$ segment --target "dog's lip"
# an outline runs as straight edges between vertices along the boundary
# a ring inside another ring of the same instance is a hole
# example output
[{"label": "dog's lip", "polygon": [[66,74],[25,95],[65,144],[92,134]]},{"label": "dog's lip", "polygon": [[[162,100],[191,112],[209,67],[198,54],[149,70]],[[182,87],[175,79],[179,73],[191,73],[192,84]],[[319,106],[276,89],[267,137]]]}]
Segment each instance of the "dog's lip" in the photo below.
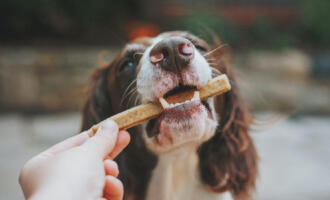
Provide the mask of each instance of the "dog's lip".
[{"label": "dog's lip", "polygon": [[[211,112],[211,108],[207,100],[202,100],[204,101],[198,100],[194,100],[187,103],[184,103],[177,106],[175,106],[171,108],[165,109],[163,113],[158,117],[147,122],[146,131],[148,137],[152,137],[157,135],[160,134],[160,126],[163,119],[167,114],[169,114],[173,115],[173,116],[182,114],[182,112],[186,112],[192,109],[194,109],[194,106],[199,106],[201,105],[205,107],[208,112],[210,118],[213,118]],[[181,119],[179,115],[177,118],[179,122],[180,118]]]}]

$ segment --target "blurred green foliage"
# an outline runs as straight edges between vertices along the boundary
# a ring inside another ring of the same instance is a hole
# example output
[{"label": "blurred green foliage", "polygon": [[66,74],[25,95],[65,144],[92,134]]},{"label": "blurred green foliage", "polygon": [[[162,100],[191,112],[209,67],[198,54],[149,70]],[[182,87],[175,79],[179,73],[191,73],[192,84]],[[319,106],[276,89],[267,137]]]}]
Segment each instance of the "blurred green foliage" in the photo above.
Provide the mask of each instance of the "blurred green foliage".
[{"label": "blurred green foliage", "polygon": [[257,18],[253,23],[246,26],[237,25],[220,13],[219,9],[214,8],[206,3],[199,7],[192,8],[186,3],[189,13],[180,13],[180,19],[164,19],[162,23],[158,23],[159,18],[152,16],[147,16],[143,7],[148,1],[126,0],[117,1],[115,0],[98,0],[97,2],[93,0],[34,0],[30,1],[22,0],[0,0],[0,40],[3,41],[27,40],[37,38],[54,38],[57,40],[65,39],[63,40],[75,41],[81,39],[93,42],[98,41],[104,41],[108,38],[114,38],[108,35],[114,32],[121,36],[117,38],[123,39],[127,33],[127,24],[133,21],[145,21],[159,25],[161,30],[167,30],[171,28],[188,30],[208,40],[212,39],[212,32],[221,37],[224,42],[236,47],[244,46],[247,47],[265,47],[269,48],[280,49],[292,46],[308,46],[326,48],[330,48],[330,27],[329,23],[330,15],[330,0],[302,0],[296,4],[298,10],[298,14],[296,22],[288,27],[281,27],[274,23],[273,20],[263,17]]},{"label": "blurred green foliage", "polygon": [[221,40],[227,43],[236,44],[239,37],[240,32],[237,26],[224,17],[218,13],[211,13],[207,11],[203,11],[199,10],[198,12],[191,12],[196,14],[188,14],[181,18],[180,27],[190,32],[200,36],[207,41],[212,42],[212,34],[219,36],[221,36]]},{"label": "blurred green foliage", "polygon": [[120,1],[112,0],[98,0],[97,2],[93,0],[34,0],[30,1],[22,0],[0,0],[0,36],[19,39],[28,35],[36,37],[44,36],[49,37],[84,37],[95,37],[96,33],[100,34],[105,29],[117,28],[120,27],[118,21],[113,19],[119,18],[123,21],[127,18],[137,17],[136,16],[139,10],[135,0],[124,0]]},{"label": "blurred green foliage", "polygon": [[261,44],[268,47],[276,49],[284,49],[291,46],[296,45],[296,40],[294,30],[293,28],[288,28],[284,31],[280,28],[275,25],[271,20],[265,17],[260,17],[245,30],[245,35],[247,35],[253,39],[250,40],[255,41],[259,44],[254,44],[254,46],[257,46]]},{"label": "blurred green foliage", "polygon": [[295,45],[295,36],[292,31],[288,32],[280,30],[271,20],[263,17],[258,19],[253,23],[249,26],[239,27],[219,13],[213,14],[209,12],[204,11],[192,12],[198,14],[187,15],[182,18],[180,26],[189,31],[201,37],[207,41],[212,41],[212,34],[222,37],[220,39],[224,42],[230,44],[230,46],[238,47],[243,46],[262,47],[266,46],[269,48],[277,49],[281,49],[289,47]]},{"label": "blurred green foliage", "polygon": [[302,5],[301,10],[299,17],[299,21],[301,26],[301,33],[303,37],[307,39],[311,42],[315,42],[321,45],[328,46],[330,45],[330,0],[305,0]]}]

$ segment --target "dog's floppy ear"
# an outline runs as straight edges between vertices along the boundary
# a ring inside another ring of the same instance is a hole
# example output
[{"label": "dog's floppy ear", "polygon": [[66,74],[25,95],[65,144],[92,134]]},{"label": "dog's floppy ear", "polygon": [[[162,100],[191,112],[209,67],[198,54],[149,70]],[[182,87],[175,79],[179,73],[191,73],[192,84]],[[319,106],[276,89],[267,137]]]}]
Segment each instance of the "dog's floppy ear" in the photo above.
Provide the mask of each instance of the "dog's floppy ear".
[{"label": "dog's floppy ear", "polygon": [[91,77],[91,82],[88,89],[88,95],[83,110],[83,117],[81,130],[85,130],[90,128],[93,125],[99,122],[112,115],[113,113],[110,99],[108,89],[108,78],[111,65],[108,66],[102,67],[94,71]]},{"label": "dog's floppy ear", "polygon": [[230,191],[235,199],[249,199],[252,197],[251,193],[255,186],[255,181],[257,173],[257,157],[255,148],[249,135],[248,134],[249,126],[252,121],[247,109],[239,95],[239,91],[234,78],[233,73],[229,67],[229,64],[220,56],[213,56],[217,59],[218,69],[221,73],[227,74],[231,82],[232,90],[216,98],[215,106],[219,119],[219,123],[215,135],[208,141],[201,145],[198,151],[200,161],[199,165],[201,174],[202,181],[208,185],[212,191],[219,192]]}]

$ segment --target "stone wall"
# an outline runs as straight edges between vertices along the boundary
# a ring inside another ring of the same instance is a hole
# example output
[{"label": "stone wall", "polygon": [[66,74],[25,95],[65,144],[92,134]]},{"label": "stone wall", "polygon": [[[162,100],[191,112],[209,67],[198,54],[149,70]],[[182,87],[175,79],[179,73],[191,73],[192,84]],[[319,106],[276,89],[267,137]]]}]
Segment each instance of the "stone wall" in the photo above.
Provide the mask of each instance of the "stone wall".
[{"label": "stone wall", "polygon": [[311,113],[315,114],[319,113],[330,114],[330,78],[313,76],[315,69],[314,61],[311,56],[302,51],[296,50],[288,50],[280,52],[258,51],[239,55],[236,60],[237,62],[240,85],[242,92],[253,109],[259,111],[270,110],[281,111],[291,113]]},{"label": "stone wall", "polygon": [[[117,48],[101,47],[75,46],[77,47],[4,47],[0,48],[0,107],[2,111],[44,112],[65,111],[75,111],[80,109],[86,96],[85,89],[88,84],[89,77],[94,68],[98,66],[98,58],[101,53],[106,63],[116,55]],[[312,61],[310,56],[303,52],[295,50],[281,52],[256,51],[236,54],[234,59],[240,86],[243,94],[254,111],[274,110],[287,112],[330,113],[330,98],[329,79],[320,80],[312,76]]]},{"label": "stone wall", "polygon": [[[30,112],[51,111],[64,111],[80,109],[85,97],[85,89],[88,83],[89,77],[94,68],[98,66],[98,56],[108,48],[98,47],[85,47],[63,48],[48,48],[14,47],[12,48],[4,48],[0,49],[0,93],[1,109],[7,111],[26,111]],[[108,52],[105,57],[104,60],[109,60],[116,54]]]}]

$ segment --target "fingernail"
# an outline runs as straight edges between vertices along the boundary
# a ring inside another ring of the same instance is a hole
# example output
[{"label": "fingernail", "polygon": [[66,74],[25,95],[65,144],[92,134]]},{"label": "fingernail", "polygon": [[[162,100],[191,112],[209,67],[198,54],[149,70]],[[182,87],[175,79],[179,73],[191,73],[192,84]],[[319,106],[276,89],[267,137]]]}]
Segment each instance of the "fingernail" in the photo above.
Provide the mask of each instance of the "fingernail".
[{"label": "fingernail", "polygon": [[110,131],[108,130],[114,131],[118,131],[118,127],[116,123],[112,120],[108,120],[104,121],[101,125],[101,128],[104,130]]}]

